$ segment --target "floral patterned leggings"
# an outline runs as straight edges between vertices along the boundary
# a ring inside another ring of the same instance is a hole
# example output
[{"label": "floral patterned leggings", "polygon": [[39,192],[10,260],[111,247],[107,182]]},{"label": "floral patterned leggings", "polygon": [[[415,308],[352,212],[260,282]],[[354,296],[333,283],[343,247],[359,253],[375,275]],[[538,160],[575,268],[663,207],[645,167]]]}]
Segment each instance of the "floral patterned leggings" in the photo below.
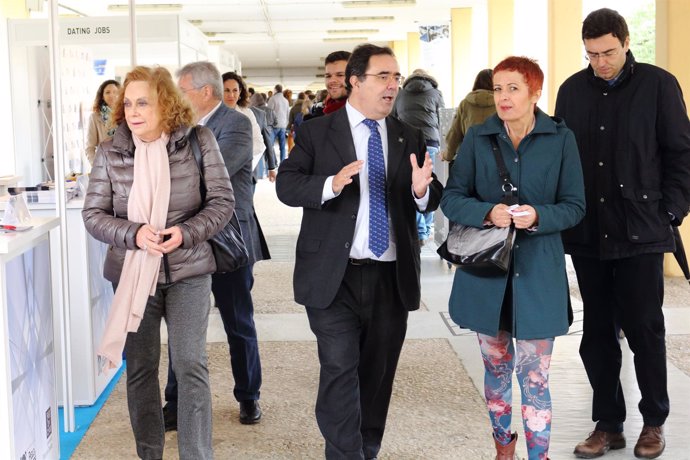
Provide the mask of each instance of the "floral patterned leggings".
[{"label": "floral patterned leggings", "polygon": [[548,380],[551,357],[554,342],[554,338],[535,340],[517,340],[517,360],[514,359],[515,351],[512,337],[508,332],[500,331],[497,337],[478,334],[479,342],[485,367],[485,396],[495,438],[502,446],[511,442],[512,388],[512,374],[515,369],[522,395],[522,415],[529,460],[545,460],[548,456],[552,410]]}]

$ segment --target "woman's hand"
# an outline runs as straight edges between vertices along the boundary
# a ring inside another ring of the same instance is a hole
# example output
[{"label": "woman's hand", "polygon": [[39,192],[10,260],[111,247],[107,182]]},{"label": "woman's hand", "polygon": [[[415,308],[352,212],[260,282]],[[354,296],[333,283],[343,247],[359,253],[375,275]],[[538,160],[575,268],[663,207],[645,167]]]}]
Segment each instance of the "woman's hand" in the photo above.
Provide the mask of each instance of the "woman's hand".
[{"label": "woman's hand", "polygon": [[[538,218],[536,211],[532,206],[526,205],[521,205],[510,210],[513,214],[512,219],[515,224],[515,229],[527,229],[532,227],[537,224]],[[514,215],[516,214],[522,214],[520,215]]]},{"label": "woman's hand", "polygon": [[181,230],[178,226],[174,226],[160,231],[160,235],[164,237],[170,234],[170,238],[164,241],[160,246],[164,254],[170,253],[177,249],[183,242],[183,238]]},{"label": "woman's hand", "polygon": [[509,208],[506,204],[500,203],[493,207],[488,216],[487,215],[487,220],[497,227],[507,227],[511,224],[513,217],[509,212]]},{"label": "woman's hand", "polygon": [[156,229],[148,224],[144,224],[138,231],[135,238],[136,246],[150,254],[160,256],[162,255],[162,247],[159,245],[162,241],[162,237]]}]

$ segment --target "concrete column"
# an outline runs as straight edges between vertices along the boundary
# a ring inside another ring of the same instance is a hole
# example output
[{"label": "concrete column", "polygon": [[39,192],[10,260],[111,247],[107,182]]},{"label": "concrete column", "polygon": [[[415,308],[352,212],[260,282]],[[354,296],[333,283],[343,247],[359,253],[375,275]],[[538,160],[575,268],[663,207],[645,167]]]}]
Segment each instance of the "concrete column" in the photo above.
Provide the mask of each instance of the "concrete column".
[{"label": "concrete column", "polygon": [[0,14],[5,18],[24,18],[28,17],[28,11],[24,0],[0,0]]},{"label": "concrete column", "polygon": [[458,106],[460,102],[471,89],[476,73],[472,71],[472,30],[473,26],[472,21],[472,8],[453,8],[451,11],[451,41],[452,83],[451,100],[454,106]]},{"label": "concrete column", "polygon": [[394,52],[398,63],[400,68],[400,72],[405,76],[410,75],[407,71],[408,67],[408,44],[406,40],[397,40],[390,43],[390,45]]},{"label": "concrete column", "polygon": [[420,57],[421,51],[419,32],[418,31],[414,32],[407,32],[407,48],[408,52],[407,59],[407,70],[405,73],[401,65],[401,71],[405,76],[409,76],[412,72],[414,70],[420,67]]},{"label": "concrete column", "polygon": [[[687,56],[687,49],[690,42],[690,30],[688,26],[690,22],[690,3],[685,0],[656,0],[656,64],[672,73],[678,80],[683,91],[686,106],[690,105],[690,61]],[[673,276],[681,276],[682,273],[673,256],[668,254],[665,259],[665,274]],[[685,245],[686,257],[690,258],[690,219],[686,218],[685,222],[680,228],[680,232]]]},{"label": "concrete column", "polygon": [[513,54],[513,48],[514,27],[513,23],[514,15],[514,0],[487,0],[488,12],[488,17],[489,67],[492,68],[504,58]]},{"label": "concrete column", "polygon": [[581,37],[582,19],[582,0],[570,0],[566,2],[559,0],[548,0],[548,69],[547,74],[549,78],[547,82],[549,99],[547,105],[549,114],[553,114],[558,90],[563,81],[582,68],[582,56],[584,52]]},{"label": "concrete column", "polygon": [[690,60],[688,60],[688,45],[690,41],[690,30],[688,26],[690,19],[690,2],[683,0],[656,0],[656,64],[672,73],[678,80],[683,90],[686,105],[690,105]]},{"label": "concrete column", "polygon": [[12,110],[11,102],[12,100],[11,94],[9,64],[9,51],[7,19],[14,18],[25,18],[29,16],[24,1],[12,0],[0,0],[0,100],[5,101],[0,107],[0,136],[3,140],[3,148],[0,152],[0,176],[16,174],[17,168],[15,163]]}]

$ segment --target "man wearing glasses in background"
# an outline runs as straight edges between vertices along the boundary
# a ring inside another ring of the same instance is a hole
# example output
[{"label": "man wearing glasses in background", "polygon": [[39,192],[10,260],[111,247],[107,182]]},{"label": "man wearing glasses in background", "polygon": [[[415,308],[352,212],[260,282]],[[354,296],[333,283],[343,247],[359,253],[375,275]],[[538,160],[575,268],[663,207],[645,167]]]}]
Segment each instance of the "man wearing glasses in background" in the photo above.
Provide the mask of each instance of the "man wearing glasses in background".
[{"label": "man wearing glasses in background", "polygon": [[280,168],[276,184],[277,197],[288,206],[303,207],[303,219],[297,244],[294,280],[295,300],[305,306],[312,331],[316,335],[321,369],[315,417],[325,441],[325,458],[330,459],[372,459],[377,457],[384,431],[396,368],[406,331],[408,311],[418,309],[420,301],[420,249],[416,227],[415,211],[431,211],[438,207],[443,187],[432,174],[432,162],[425,148],[423,132],[390,116],[401,78],[398,65],[391,48],[365,44],[356,48],[347,63],[345,80],[349,94],[345,108],[303,124],[291,155]]},{"label": "man wearing glasses in background", "polygon": [[579,458],[595,458],[626,446],[623,430],[626,408],[620,380],[621,350],[618,330],[622,329],[633,353],[637,381],[641,395],[639,406],[644,425],[634,449],[637,458],[657,458],[665,448],[663,426],[669,413],[667,381],[664,316],[662,312],[664,286],[663,269],[664,252],[674,252],[675,244],[671,226],[679,226],[690,208],[690,125],[680,86],[674,76],[657,67],[636,62],[629,48],[630,39],[625,19],[615,11],[605,8],[590,13],[583,22],[582,37],[590,65],[564,82],[559,90],[555,111],[576,135],[584,173],[588,213],[579,225],[563,233],[566,252],[572,255],[584,307],[583,334],[580,353],[593,390],[592,419],[597,425],[588,438],[576,446],[574,453]]}]

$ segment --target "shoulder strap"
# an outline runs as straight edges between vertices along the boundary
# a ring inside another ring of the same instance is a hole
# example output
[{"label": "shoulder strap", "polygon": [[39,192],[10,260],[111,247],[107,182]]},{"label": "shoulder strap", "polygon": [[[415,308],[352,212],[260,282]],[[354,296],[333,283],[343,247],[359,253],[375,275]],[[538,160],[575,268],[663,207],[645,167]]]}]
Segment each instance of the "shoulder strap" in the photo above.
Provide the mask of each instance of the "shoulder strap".
[{"label": "shoulder strap", "polygon": [[511,184],[512,181],[501,153],[501,151],[496,139],[496,136],[490,136],[490,141],[492,146],[492,150],[497,164],[498,172],[503,184]]},{"label": "shoulder strap", "polygon": [[201,197],[203,203],[205,201],[206,191],[206,187],[203,170],[204,169],[203,160],[200,150],[197,135],[197,128],[195,125],[190,131],[188,136],[188,140],[192,149],[200,174],[200,186],[199,186]]},{"label": "shoulder strap", "polygon": [[490,136],[490,140],[492,147],[492,149],[502,183],[502,190],[504,194],[504,201],[511,204],[516,202],[516,195],[517,189],[512,182],[512,181],[501,153],[501,150],[496,139],[497,136]]}]

